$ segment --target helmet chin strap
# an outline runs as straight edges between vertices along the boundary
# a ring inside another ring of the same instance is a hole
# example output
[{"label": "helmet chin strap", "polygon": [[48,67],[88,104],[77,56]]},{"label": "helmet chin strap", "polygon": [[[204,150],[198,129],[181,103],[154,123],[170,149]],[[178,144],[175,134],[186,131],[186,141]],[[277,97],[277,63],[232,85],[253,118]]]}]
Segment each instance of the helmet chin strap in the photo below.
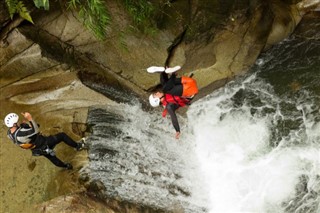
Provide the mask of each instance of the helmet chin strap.
[{"label": "helmet chin strap", "polygon": [[10,128],[8,129],[12,132],[17,131],[15,130],[19,128],[19,127],[17,123],[16,123]]},{"label": "helmet chin strap", "polygon": [[160,103],[161,103],[162,98],[166,97],[164,96],[166,95],[161,95],[163,96],[159,97]]},{"label": "helmet chin strap", "polygon": [[162,101],[161,100],[165,97],[164,93],[159,99],[160,101],[160,105],[162,105]]}]

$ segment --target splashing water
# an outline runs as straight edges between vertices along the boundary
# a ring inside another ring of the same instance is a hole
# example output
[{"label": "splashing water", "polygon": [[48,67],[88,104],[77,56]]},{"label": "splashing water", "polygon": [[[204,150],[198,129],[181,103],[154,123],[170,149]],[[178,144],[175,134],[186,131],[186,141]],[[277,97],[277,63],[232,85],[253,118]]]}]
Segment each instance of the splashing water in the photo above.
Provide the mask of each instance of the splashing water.
[{"label": "splashing water", "polygon": [[[195,151],[208,189],[208,204],[210,213],[233,212],[294,212],[298,213],[313,212],[320,212],[320,146],[319,101],[320,93],[318,89],[320,60],[318,53],[320,52],[320,40],[305,40],[299,36],[286,40],[259,58],[253,69],[253,74],[230,83],[221,89],[193,104],[188,111],[189,130],[194,134]],[[316,24],[319,29],[320,24]]]},{"label": "splashing water", "polygon": [[[184,212],[196,213],[205,211],[202,199],[192,195],[193,187],[193,180],[199,180],[194,158],[190,151],[190,147],[184,145],[174,139],[174,130],[169,120],[161,118],[161,113],[157,114],[152,114],[142,111],[140,104],[131,105],[120,104],[117,106],[111,106],[95,108],[90,109],[88,124],[92,126],[92,135],[87,139],[90,146],[89,155],[90,163],[88,167],[89,171],[82,171],[88,173],[92,180],[98,180],[107,188],[102,193],[108,197],[112,197],[131,202],[139,205],[148,206],[166,211],[176,211],[182,208]],[[180,122],[184,123],[182,117]]]},{"label": "splashing water", "polygon": [[[319,139],[319,125],[307,129],[309,137],[307,141],[298,141],[306,139],[299,134],[300,129],[281,139],[276,147],[271,137],[273,125],[281,114],[277,108],[280,100],[272,96],[268,90],[257,84],[255,75],[251,77],[237,87],[223,89],[192,106],[188,112],[188,119],[192,121],[192,127],[195,136],[196,150],[207,185],[210,190],[209,195],[211,212],[283,212],[297,196],[297,190],[306,190],[296,188],[301,182],[301,178],[305,176],[308,180],[307,186],[311,187],[306,191],[298,192],[307,194],[312,191],[318,191],[317,186],[309,183],[314,181],[318,183],[320,179],[318,179],[320,163],[319,144],[313,144],[315,139]],[[252,106],[245,104],[240,107],[234,105],[233,97],[242,89],[249,90],[258,97],[265,97],[265,105],[259,106],[253,114]],[[252,90],[254,88],[260,88],[260,91]]]}]

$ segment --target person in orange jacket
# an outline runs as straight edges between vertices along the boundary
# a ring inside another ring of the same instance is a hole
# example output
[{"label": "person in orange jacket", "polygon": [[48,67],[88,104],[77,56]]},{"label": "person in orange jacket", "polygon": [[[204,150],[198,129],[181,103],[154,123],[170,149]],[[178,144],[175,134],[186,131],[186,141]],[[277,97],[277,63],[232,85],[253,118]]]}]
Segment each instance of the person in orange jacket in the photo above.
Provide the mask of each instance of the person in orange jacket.
[{"label": "person in orange jacket", "polygon": [[[181,107],[192,104],[190,103],[194,97],[198,92],[198,88],[195,80],[189,77],[183,76],[180,78],[177,77],[175,72],[182,68],[179,66],[170,68],[156,67],[149,67],[147,70],[149,73],[160,72],[160,82],[162,86],[162,92],[159,91],[151,94],[149,97],[149,102],[151,106],[156,107],[161,105],[165,108],[162,114],[164,118],[168,112],[169,113],[174,128],[176,132],[175,137],[178,140],[180,136],[180,128],[178,120],[175,111]],[[170,78],[169,76],[170,72],[171,74]]]}]

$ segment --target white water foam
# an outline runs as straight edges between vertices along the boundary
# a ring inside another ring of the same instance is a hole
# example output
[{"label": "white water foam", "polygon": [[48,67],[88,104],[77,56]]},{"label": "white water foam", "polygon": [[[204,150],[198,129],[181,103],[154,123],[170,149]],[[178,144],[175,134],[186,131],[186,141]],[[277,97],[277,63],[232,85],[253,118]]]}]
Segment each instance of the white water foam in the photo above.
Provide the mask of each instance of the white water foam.
[{"label": "white water foam", "polygon": [[[205,184],[209,192],[209,204],[210,213],[239,212],[285,212],[288,207],[295,199],[297,186],[301,180],[301,176],[306,176],[308,181],[306,194],[319,190],[319,181],[317,177],[320,173],[320,161],[319,146],[315,141],[319,140],[319,125],[308,125],[309,121],[305,120],[306,134],[308,134],[307,141],[301,141],[292,146],[300,138],[295,134],[283,139],[277,147],[270,146],[271,128],[272,122],[277,112],[270,116],[251,116],[250,107],[245,105],[235,110],[231,104],[226,104],[237,90],[245,87],[246,82],[236,88],[224,88],[208,97],[193,104],[188,111],[189,126],[195,137],[195,148],[205,180]],[[299,204],[301,208],[305,205],[315,205],[314,202],[307,204]],[[255,80],[253,76],[246,81]]]}]

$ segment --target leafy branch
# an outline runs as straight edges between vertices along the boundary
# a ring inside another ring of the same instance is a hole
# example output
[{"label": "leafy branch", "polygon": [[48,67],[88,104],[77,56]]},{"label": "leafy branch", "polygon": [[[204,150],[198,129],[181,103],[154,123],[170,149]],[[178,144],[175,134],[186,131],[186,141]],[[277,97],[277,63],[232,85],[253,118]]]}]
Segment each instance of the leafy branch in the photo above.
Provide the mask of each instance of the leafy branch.
[{"label": "leafy branch", "polygon": [[[79,16],[85,27],[89,29],[94,33],[97,38],[102,39],[106,38],[106,30],[111,20],[109,13],[104,3],[104,0],[59,0],[65,2],[66,2],[66,7],[73,10],[77,11]],[[122,0],[126,9],[131,16],[133,21],[133,25],[146,33],[151,30],[153,31],[153,24],[152,22],[155,9],[153,5],[147,0]],[[24,19],[32,23],[34,23],[30,14],[30,12],[25,5],[25,3],[31,0],[5,0],[11,19],[13,19],[14,14],[18,14]],[[33,0],[34,6],[39,9],[49,10],[50,6],[50,0]]]},{"label": "leafy branch", "polygon": [[68,4],[68,8],[71,8],[78,11],[79,16],[82,20],[85,26],[93,31],[97,38],[102,39],[106,38],[106,29],[110,22],[110,16],[105,6],[101,0],[88,0],[84,1],[76,0],[69,0]]},{"label": "leafy branch", "polygon": [[[77,11],[83,23],[88,29],[92,30],[96,37],[100,39],[104,39],[106,35],[106,29],[110,22],[110,16],[104,4],[103,5],[103,0],[87,0],[83,1],[77,0],[64,0],[67,2],[68,8],[70,8]],[[13,19],[14,14],[18,14],[24,19],[32,23],[34,23],[31,16],[29,11],[23,2],[27,0],[5,0],[11,19]],[[43,8],[45,10],[49,10],[50,6],[50,0],[33,0],[34,5],[39,9]]]}]

